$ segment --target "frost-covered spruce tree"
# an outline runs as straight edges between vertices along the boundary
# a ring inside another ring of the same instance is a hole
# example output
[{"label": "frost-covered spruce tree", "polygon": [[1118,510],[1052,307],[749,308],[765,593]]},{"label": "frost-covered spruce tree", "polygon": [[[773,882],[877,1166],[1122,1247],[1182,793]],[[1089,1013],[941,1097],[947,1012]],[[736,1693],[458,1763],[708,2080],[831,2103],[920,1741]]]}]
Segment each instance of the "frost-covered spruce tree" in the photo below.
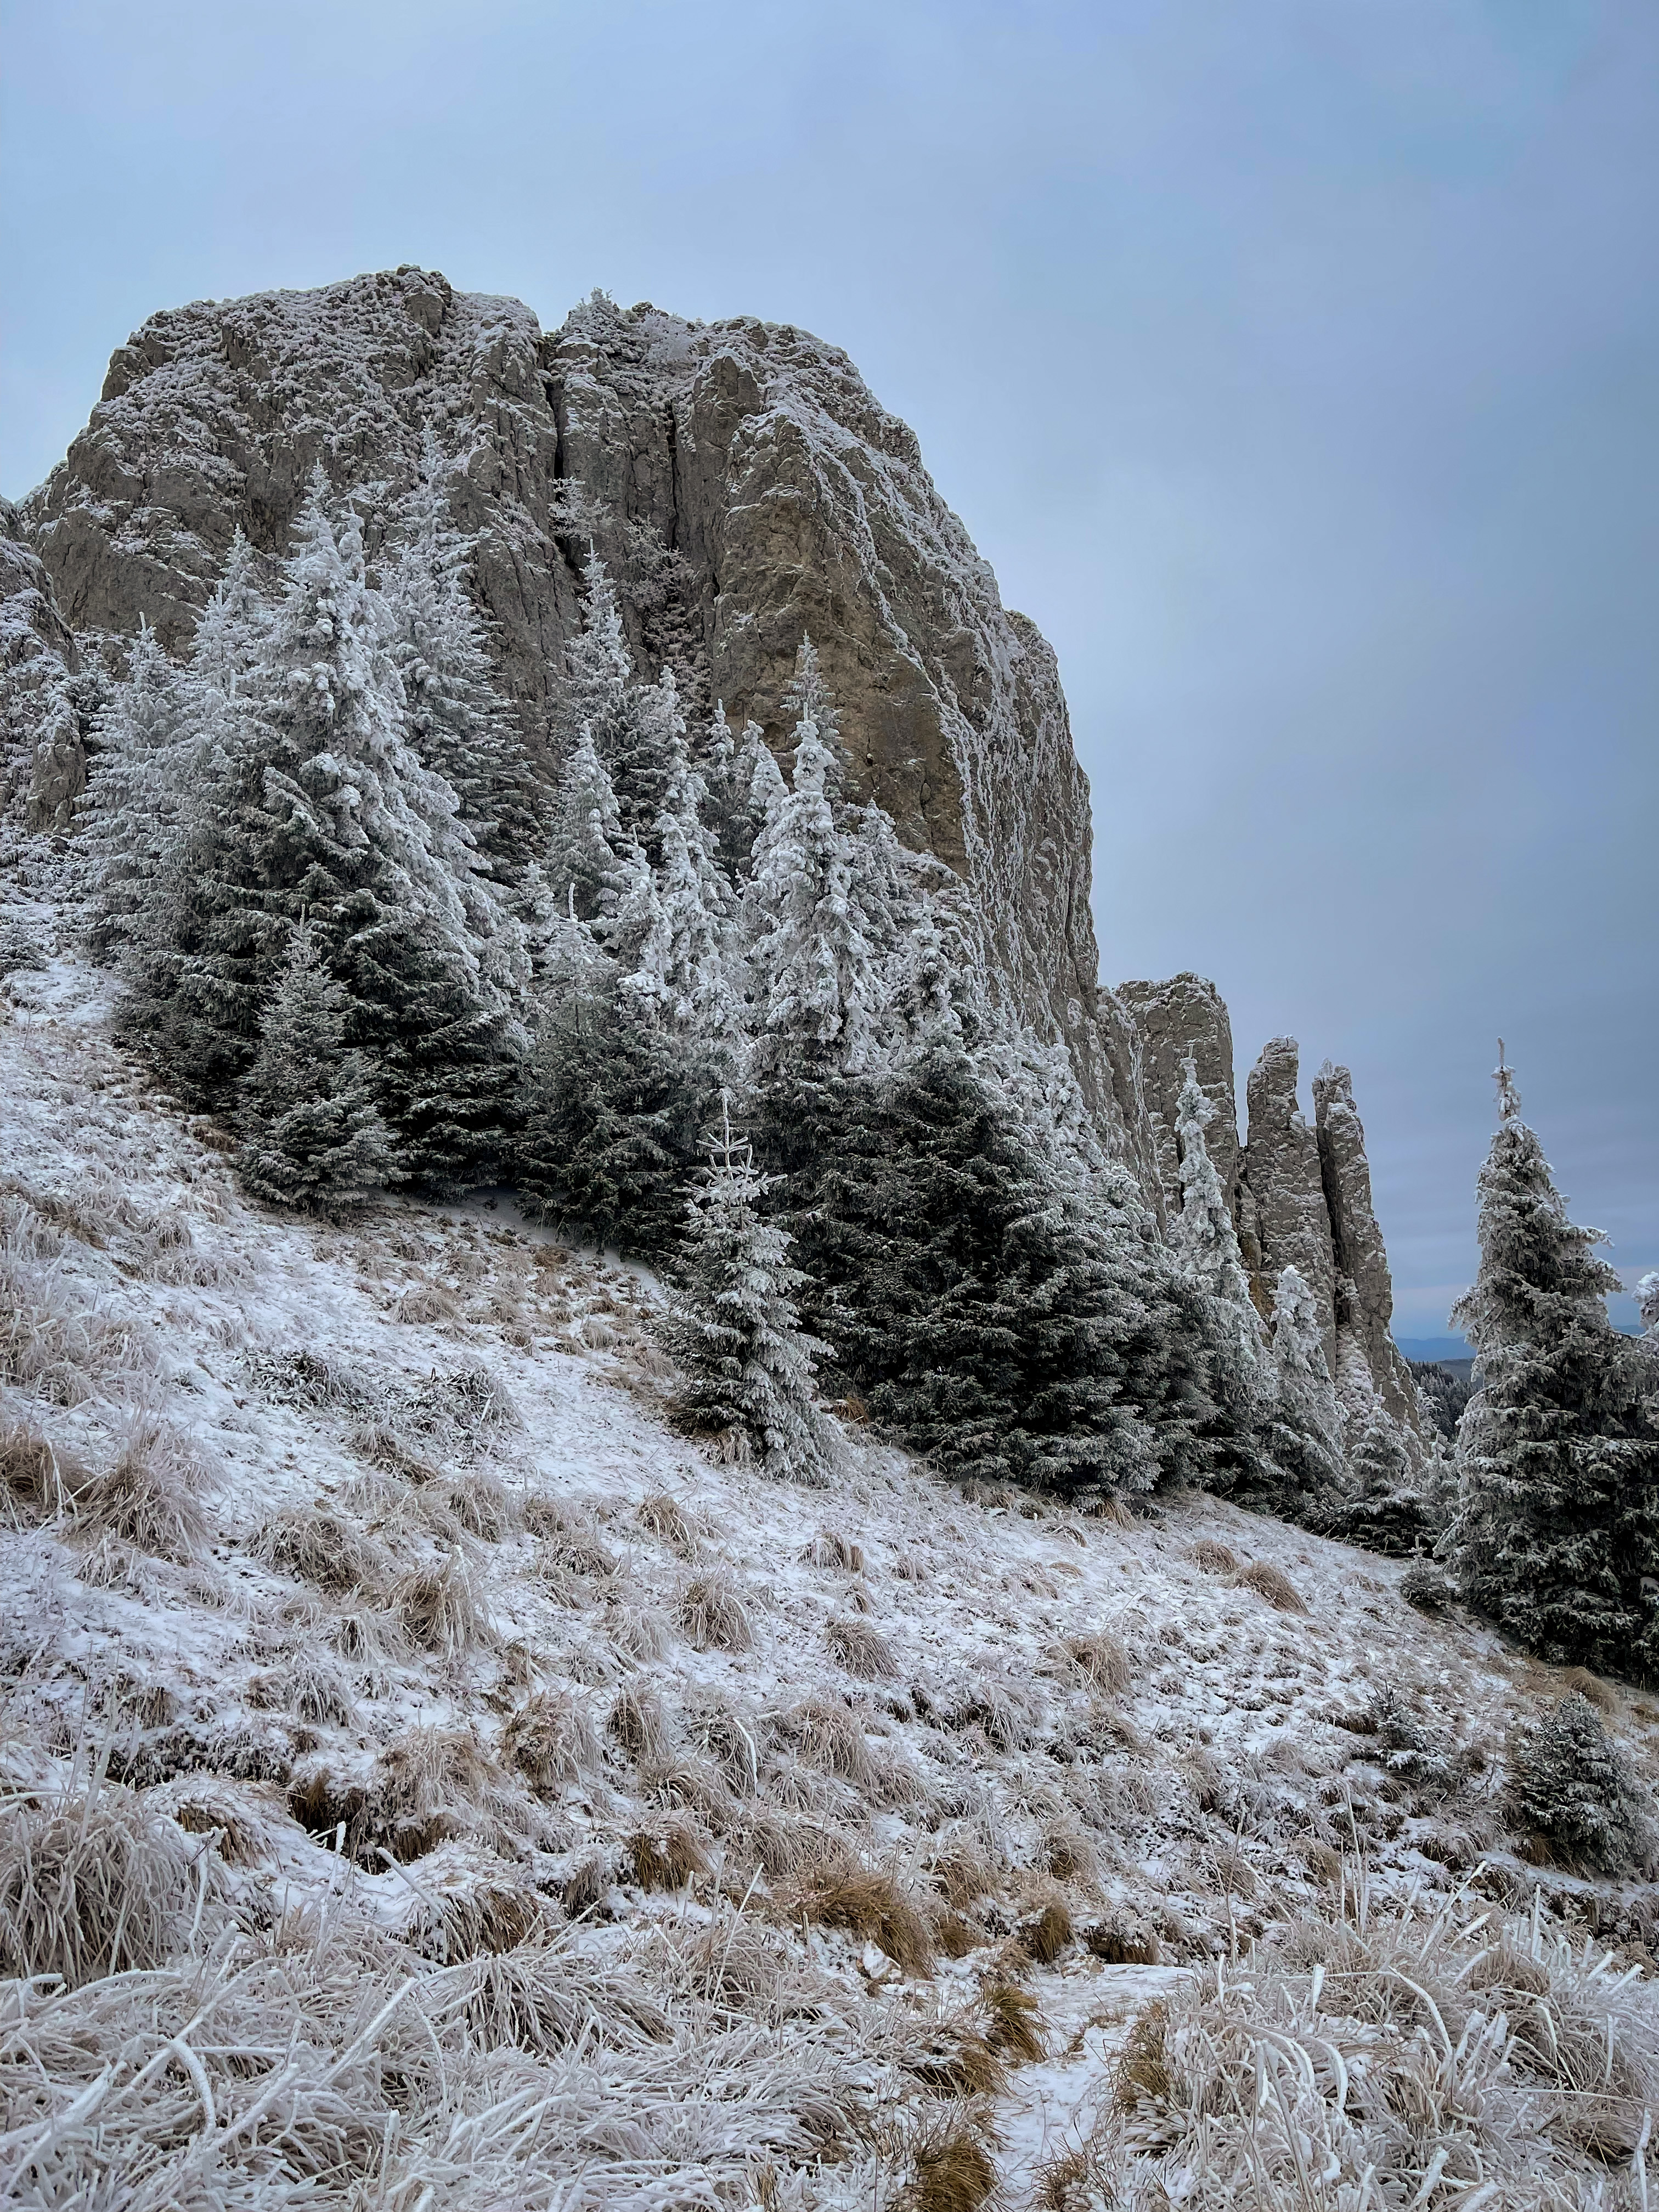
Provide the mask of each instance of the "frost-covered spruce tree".
[{"label": "frost-covered spruce tree", "polygon": [[741,1021],[741,997],[732,973],[737,956],[733,923],[735,900],[718,864],[716,838],[702,817],[707,790],[681,739],[677,739],[673,764],[654,827],[659,860],[653,883],[653,902],[646,908],[647,927],[632,946],[626,946],[626,917],[620,917],[618,956],[630,960],[629,987],[689,1045],[729,1054],[737,1043]]},{"label": "frost-covered spruce tree", "polygon": [[567,752],[585,727],[611,778],[623,833],[647,850],[672,764],[673,733],[678,710],[671,672],[665,671],[665,682],[653,685],[635,681],[616,592],[603,562],[591,551],[583,573],[586,592],[583,632],[567,647],[568,678],[563,714]]},{"label": "frost-covered spruce tree", "polygon": [[677,1396],[678,1418],[690,1433],[739,1440],[743,1453],[775,1476],[819,1486],[827,1485],[835,1458],[834,1425],[816,1401],[816,1365],[827,1349],[802,1328],[796,1301],[807,1279],[789,1261],[790,1237],[762,1210],[768,1179],[755,1168],[750,1146],[732,1132],[729,1093],[722,1093],[720,1127],[711,1146],[708,1168],[691,1202],[675,1297],[662,1329],[662,1341],[688,1377]]},{"label": "frost-covered spruce tree", "polygon": [[1265,1347],[1229,1205],[1207,1149],[1206,1130],[1216,1110],[1198,1082],[1194,1060],[1188,1058],[1177,1106],[1176,1132],[1182,1200],[1181,1210],[1171,1226],[1170,1241],[1177,1267],[1185,1279],[1218,1303],[1243,1369],[1253,1371]]},{"label": "frost-covered spruce tree", "polygon": [[560,915],[572,899],[575,914],[604,938],[614,923],[621,903],[635,884],[644,860],[639,846],[623,830],[611,775],[599,757],[589,726],[581,726],[561,772],[550,833],[540,864],[542,877]]},{"label": "frost-covered spruce tree", "polygon": [[477,542],[453,527],[447,487],[453,474],[430,428],[424,434],[420,476],[398,510],[399,544],[383,562],[382,595],[392,657],[403,682],[408,738],[424,765],[442,776],[457,795],[460,819],[471,832],[479,854],[504,879],[516,880],[540,842],[539,798],[523,741],[496,690],[483,623],[465,582]]},{"label": "frost-covered spruce tree", "polygon": [[362,1057],[345,1046],[347,994],[329,977],[309,927],[303,924],[293,933],[291,949],[262,1021],[258,1049],[241,1087],[236,1122],[244,1139],[234,1163],[241,1182],[258,1197],[311,1211],[331,1212],[357,1203],[397,1175],[397,1147],[374,1103],[374,1088]]},{"label": "frost-covered spruce tree", "polygon": [[656,1259],[672,1249],[681,1227],[685,1192],[700,1160],[707,1097],[698,1085],[698,1070],[624,982],[617,963],[600,947],[590,926],[569,909],[550,931],[533,1014],[534,1043],[523,1082],[513,1176],[532,1212],[601,1243]]},{"label": "frost-covered spruce tree", "polygon": [[1420,1477],[1407,1449],[1400,1430],[1380,1398],[1373,1394],[1347,1462],[1349,1497],[1316,1521],[1322,1532],[1387,1556],[1403,1558],[1430,1550],[1444,1523],[1444,1506],[1436,1492],[1446,1477],[1439,1465],[1431,1465]]},{"label": "frost-covered spruce tree", "polygon": [[154,903],[188,798],[186,730],[190,722],[179,672],[161,647],[143,618],[131,649],[127,672],[98,718],[98,747],[83,813],[82,857],[91,885],[88,942],[95,957],[117,965]]},{"label": "frost-covered spruce tree", "polygon": [[704,817],[715,836],[719,854],[729,881],[735,884],[747,870],[755,841],[764,823],[771,799],[785,788],[781,773],[758,724],[746,722],[738,740],[733,741],[722,702],[719,702],[702,739],[696,763],[706,787]]},{"label": "frost-covered spruce tree", "polygon": [[1272,1321],[1272,1367],[1274,1394],[1264,1415],[1263,1441],[1281,1480],[1277,1497],[1259,1501],[1297,1519],[1340,1504],[1346,1480],[1340,1442],[1340,1415],[1325,1357],[1319,1315],[1308,1284],[1293,1265],[1285,1267],[1275,1286]]},{"label": "frost-covered spruce tree", "polygon": [[178,969],[182,1007],[161,1009],[158,1039],[184,1037],[215,1089],[246,1068],[257,1044],[259,1011],[283,961],[291,928],[307,915],[331,974],[347,993],[347,1042],[368,1055],[382,1113],[398,1131],[410,1175],[438,1188],[489,1177],[515,1077],[516,1036],[508,1000],[523,978],[522,942],[477,872],[471,836],[457,821],[454,794],[404,742],[403,684],[386,645],[383,614],[367,582],[360,531],[350,515],[337,532],[329,518],[326,480],[315,471],[266,636],[243,733],[191,856],[191,943]]},{"label": "frost-covered spruce tree", "polygon": [[775,794],[756,845],[744,900],[747,934],[751,1017],[758,1066],[763,1073],[784,1070],[820,1077],[868,1069],[879,1057],[879,1033],[886,994],[878,945],[882,933],[866,909],[852,841],[838,825],[834,807],[841,777],[833,714],[810,641],[803,641],[792,691],[799,707],[791,788]]},{"label": "frost-covered spruce tree", "polygon": [[1535,1133],[1523,1122],[1511,1073],[1499,1060],[1499,1124],[1480,1179],[1477,1228],[1481,1258],[1475,1282],[1452,1313],[1475,1352],[1477,1390],[1458,1427],[1460,1501],[1448,1548],[1464,1597],[1542,1657],[1630,1677],[1659,1676],[1659,1438],[1643,1415],[1641,1355],[1613,1328],[1604,1301],[1620,1279],[1594,1252],[1600,1233],[1571,1224]]},{"label": "frost-covered spruce tree", "polygon": [[1182,1338],[1170,1328],[1171,1313],[1124,1235],[1057,1174],[963,1048],[945,1041],[898,1070],[812,1085],[769,1086],[763,1095],[769,1158],[790,1171],[788,1215],[811,1286],[803,1293],[808,1324],[836,1343],[836,1366],[884,1424],[951,1476],[1026,1484],[1066,1492],[1148,1489],[1166,1473],[1196,1471],[1183,1455],[1201,1408]]},{"label": "frost-covered spruce tree", "polygon": [[112,827],[125,808],[131,817],[115,837],[129,848],[142,837],[153,866],[142,898],[129,895],[117,957],[125,988],[117,1029],[143,1048],[191,1103],[214,1103],[246,1066],[257,1029],[262,989],[247,957],[248,941],[270,926],[256,914],[232,944],[219,926],[227,906],[241,896],[226,886],[256,880],[260,867],[254,710],[256,681],[266,655],[270,615],[255,555],[239,532],[220,583],[199,621],[187,665],[170,679],[171,728],[143,750],[143,778],[132,769],[112,775],[106,793]]}]

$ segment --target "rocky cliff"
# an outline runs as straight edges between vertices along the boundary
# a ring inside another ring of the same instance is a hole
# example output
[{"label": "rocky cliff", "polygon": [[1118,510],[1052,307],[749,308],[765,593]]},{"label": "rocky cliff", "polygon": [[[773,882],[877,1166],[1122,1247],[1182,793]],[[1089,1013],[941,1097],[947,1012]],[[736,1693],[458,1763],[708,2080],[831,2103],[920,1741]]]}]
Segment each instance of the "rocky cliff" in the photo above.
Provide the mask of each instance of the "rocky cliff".
[{"label": "rocky cliff", "polygon": [[1215,987],[1194,975],[1103,989],[1091,917],[1090,809],[1053,653],[1032,623],[1003,606],[994,576],[927,475],[914,434],[873,398],[844,353],[799,330],[744,319],[704,325],[594,296],[550,335],[519,301],[456,292],[441,276],[409,267],[309,291],[198,304],[155,316],[112,356],[101,400],[65,459],[18,514],[0,517],[12,540],[0,555],[0,695],[11,815],[38,829],[64,828],[85,775],[77,640],[106,648],[148,620],[171,650],[185,647],[238,529],[267,556],[281,555],[313,464],[359,505],[373,554],[433,432],[453,467],[451,507],[477,544],[472,584],[490,624],[501,682],[545,768],[555,767],[567,643],[580,626],[580,565],[592,542],[620,583],[631,647],[644,674],[673,665],[692,713],[757,721],[780,750],[788,741],[782,695],[802,635],[812,635],[839,703],[857,790],[890,810],[905,842],[947,862],[977,894],[989,976],[1042,1034],[1066,1042],[1109,1148],[1135,1170],[1160,1220],[1180,1201],[1174,1106],[1188,1053],[1218,1111],[1209,1135],[1264,1313],[1279,1268],[1294,1261],[1325,1316],[1328,1358],[1350,1397],[1372,1389],[1407,1423],[1415,1401],[1389,1334],[1390,1290],[1358,1117],[1343,1071],[1321,1075],[1312,1129],[1297,1105],[1296,1045],[1274,1040],[1250,1075],[1249,1145],[1237,1135],[1231,1028]]},{"label": "rocky cliff", "polygon": [[478,537],[475,589],[494,629],[501,675],[533,744],[551,752],[568,641],[580,623],[577,568],[591,538],[623,586],[632,647],[644,673],[673,663],[693,708],[757,720],[780,748],[787,736],[781,696],[803,633],[813,636],[838,701],[859,792],[889,808],[907,842],[946,860],[978,894],[992,979],[1044,1036],[1065,1040],[1109,1146],[1153,1184],[1131,1024],[1113,995],[1097,996],[1088,802],[1052,651],[1029,620],[1002,607],[994,577],[931,483],[912,432],[873,398],[844,353],[798,330],[745,319],[705,325],[594,297],[550,336],[520,302],[456,292],[441,276],[407,268],[310,291],[199,304],[155,316],[112,357],[101,401],[64,461],[27,504],[24,526],[72,629],[130,635],[144,617],[170,648],[185,643],[239,527],[264,552],[280,554],[314,461],[363,509],[371,552],[432,428],[458,468],[451,498],[459,524]]},{"label": "rocky cliff", "polygon": [[1368,1160],[1348,1070],[1325,1063],[1312,1085],[1316,1121],[1310,1127],[1298,1097],[1299,1048],[1293,1038],[1278,1037],[1266,1044],[1247,1079],[1248,1141],[1238,1141],[1232,1040],[1227,1009],[1212,983],[1185,972],[1164,981],[1125,981],[1116,994],[1136,1028],[1148,1132],[1166,1214],[1181,1205],[1176,1107],[1188,1057],[1215,1110],[1206,1139],[1231,1206],[1255,1302],[1265,1318],[1271,1311],[1274,1283],[1285,1266],[1294,1265],[1310,1285],[1322,1324],[1326,1358],[1350,1427],[1363,1424],[1377,1397],[1409,1440],[1421,1436],[1416,1389],[1391,1335],[1392,1288],[1386,1252],[1373,1206]]}]

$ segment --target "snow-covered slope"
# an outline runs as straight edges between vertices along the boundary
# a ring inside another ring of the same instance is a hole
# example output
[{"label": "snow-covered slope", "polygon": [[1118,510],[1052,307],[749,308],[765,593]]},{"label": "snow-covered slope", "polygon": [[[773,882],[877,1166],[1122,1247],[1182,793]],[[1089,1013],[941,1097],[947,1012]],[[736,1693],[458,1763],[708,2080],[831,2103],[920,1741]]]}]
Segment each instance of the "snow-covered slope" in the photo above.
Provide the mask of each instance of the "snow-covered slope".
[{"label": "snow-covered slope", "polygon": [[[338,1229],[250,1207],[232,1188],[221,1131],[182,1117],[111,1041],[108,981],[62,951],[46,902],[9,910],[50,957],[0,985],[0,1449],[12,1520],[0,1558],[5,1674],[0,1971],[66,1977],[0,1984],[0,2173],[22,2203],[236,2204],[490,2205],[973,2204],[994,2177],[1012,2203],[1340,2204],[1621,2203],[1654,2085],[1653,1897],[1524,1865],[1502,1826],[1502,1751],[1516,1722],[1552,1709],[1564,1684],[1463,1621],[1428,1620],[1401,1601],[1399,1567],[1203,1499],[1164,1502],[1145,1520],[1087,1519],[1030,1498],[964,1498],[856,1431],[833,1491],[799,1492],[702,1459],[667,1426],[647,1277],[556,1243],[488,1199],[441,1209],[390,1200]],[[1627,1753],[1654,1773],[1656,1711],[1592,1686]],[[1238,2080],[1261,2088],[1257,2124],[1226,2102]]]}]

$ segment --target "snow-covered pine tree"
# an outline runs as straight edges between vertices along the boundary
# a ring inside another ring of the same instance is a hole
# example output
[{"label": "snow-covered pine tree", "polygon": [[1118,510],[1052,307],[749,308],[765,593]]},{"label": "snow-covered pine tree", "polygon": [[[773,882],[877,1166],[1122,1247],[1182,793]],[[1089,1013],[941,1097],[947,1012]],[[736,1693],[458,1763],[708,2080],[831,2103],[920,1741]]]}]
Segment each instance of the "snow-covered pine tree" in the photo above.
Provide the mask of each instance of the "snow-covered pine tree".
[{"label": "snow-covered pine tree", "polygon": [[[1373,1394],[1358,1437],[1347,1458],[1350,1497],[1316,1521],[1322,1532],[1389,1557],[1404,1558],[1431,1550],[1444,1519],[1440,1499],[1431,1495],[1412,1462],[1399,1429],[1380,1397]],[[1443,1473],[1437,1467],[1427,1479],[1433,1485],[1443,1483]]]},{"label": "snow-covered pine tree", "polygon": [[834,1425],[817,1401],[814,1383],[817,1361],[828,1349],[802,1328],[796,1301],[807,1279],[788,1260],[789,1236],[761,1209],[768,1180],[754,1165],[750,1146],[732,1131],[729,1093],[722,1091],[720,1127],[714,1138],[702,1187],[692,1200],[676,1293],[661,1331],[662,1341],[688,1376],[677,1396],[678,1417],[690,1433],[733,1439],[770,1474],[817,1486],[827,1486],[836,1457]]},{"label": "snow-covered pine tree", "polygon": [[1253,1370],[1265,1349],[1261,1323],[1252,1299],[1230,1206],[1208,1151],[1206,1130],[1216,1110],[1199,1084],[1194,1060],[1188,1055],[1177,1104],[1176,1134],[1183,1204],[1170,1228],[1170,1241],[1178,1272],[1218,1302],[1243,1368]]},{"label": "snow-covered pine tree", "polygon": [[898,1069],[870,1077],[770,1084],[762,1094],[767,1158],[787,1171],[791,1225],[811,1286],[804,1293],[808,1325],[835,1342],[836,1368],[907,1443],[956,1477],[1017,1482],[1065,1492],[1147,1489],[1164,1474],[1201,1474],[1204,1455],[1191,1449],[1194,1427],[1205,1413],[1194,1363],[1168,1301],[1108,1214],[1059,1176],[962,1047],[944,1042]]},{"label": "snow-covered pine tree", "polygon": [[423,435],[421,472],[397,512],[398,544],[382,562],[382,597],[392,659],[403,681],[408,738],[423,764],[442,776],[457,795],[460,819],[471,831],[480,855],[502,879],[516,881],[541,841],[540,796],[520,733],[496,690],[483,620],[467,591],[467,576],[477,544],[453,526],[447,491],[453,471],[429,427]]},{"label": "snow-covered pine tree", "polygon": [[878,1063],[886,989],[878,945],[884,933],[866,912],[853,842],[836,823],[834,802],[841,783],[834,718],[811,642],[804,640],[791,692],[801,708],[796,726],[792,788],[775,794],[754,848],[751,872],[744,893],[753,1031],[762,1073],[786,1070],[817,1077],[865,1071]]},{"label": "snow-covered pine tree", "polygon": [[764,822],[769,801],[775,790],[782,789],[782,776],[757,724],[745,724],[739,743],[732,739],[723,702],[718,702],[696,750],[696,764],[705,787],[704,818],[715,836],[719,854],[728,881],[735,885],[747,867],[755,840]]},{"label": "snow-covered pine tree", "polygon": [[[264,837],[258,781],[264,757],[257,720],[258,686],[267,655],[271,611],[253,550],[239,531],[233,542],[222,577],[198,626],[188,664],[177,678],[178,717],[172,745],[155,763],[164,786],[149,797],[161,860],[151,896],[135,915],[120,961],[125,990],[118,1018],[120,1032],[141,1046],[186,1099],[198,1105],[222,1103],[253,1053],[266,982],[282,956],[282,927],[248,902],[246,889],[260,878]],[[263,968],[255,954],[263,945],[270,954]]]},{"label": "snow-covered pine tree", "polygon": [[1624,1677],[1655,1678],[1659,1667],[1659,1439],[1643,1416],[1639,1353],[1613,1328],[1604,1302],[1620,1279],[1593,1251],[1600,1233],[1571,1224],[1536,1135],[1522,1121],[1512,1074],[1499,1057],[1499,1124],[1480,1179],[1477,1228],[1481,1258],[1475,1282],[1452,1313],[1475,1352],[1477,1390],[1458,1427],[1460,1502],[1447,1548],[1464,1596],[1547,1661],[1580,1663]]},{"label": "snow-covered pine tree", "polygon": [[181,1044],[189,1060],[179,1079],[219,1092],[246,1067],[257,1044],[259,1011],[283,960],[290,929],[307,915],[331,975],[348,993],[347,1042],[368,1054],[382,1112],[398,1131],[410,1175],[438,1188],[489,1176],[514,1075],[517,1036],[508,1003],[524,973],[522,940],[477,872],[471,836],[456,822],[454,793],[404,743],[402,683],[386,646],[384,615],[367,582],[361,535],[353,516],[337,532],[329,518],[327,480],[315,470],[240,735],[187,863],[191,878],[176,975],[179,1005],[157,1010],[156,1057]]},{"label": "snow-covered pine tree", "polygon": [[697,1071],[633,993],[625,990],[618,965],[599,947],[592,927],[568,907],[550,932],[535,1007],[533,1049],[525,1073],[513,1177],[532,1212],[600,1242],[655,1258],[672,1249],[683,1220],[684,1194],[698,1163],[707,1100],[696,1085]]},{"label": "snow-covered pine tree", "polygon": [[329,977],[310,927],[303,923],[293,932],[291,948],[262,1023],[258,1049],[240,1088],[237,1122],[244,1140],[235,1161],[238,1176],[251,1191],[267,1200],[330,1213],[357,1203],[397,1175],[397,1147],[374,1103],[373,1085],[362,1057],[344,1045],[347,994]]},{"label": "snow-covered pine tree", "polygon": [[673,731],[679,716],[672,671],[664,670],[664,682],[653,685],[635,682],[616,592],[603,562],[591,550],[583,572],[586,592],[583,631],[567,648],[568,679],[562,716],[567,754],[585,727],[611,779],[623,830],[631,841],[650,850],[653,827],[672,769]]},{"label": "snow-covered pine tree", "polygon": [[187,780],[181,769],[186,715],[179,673],[143,617],[131,649],[127,672],[99,717],[89,794],[83,806],[82,860],[91,888],[88,943],[95,958],[117,965],[153,906],[187,799]]},{"label": "snow-covered pine tree", "polygon": [[638,846],[623,830],[611,775],[597,750],[590,727],[585,723],[578,731],[561,772],[550,833],[540,865],[546,888],[561,915],[573,897],[574,913],[603,938],[614,922],[620,905],[635,883],[644,860]]},{"label": "snow-covered pine tree", "polygon": [[716,858],[716,837],[702,819],[707,787],[690,760],[682,738],[676,737],[672,767],[654,827],[659,858],[651,902],[639,902],[648,925],[631,945],[625,907],[619,917],[618,954],[629,961],[629,985],[690,1047],[731,1057],[738,1047],[741,1024],[741,995],[732,974],[737,951],[733,921],[735,901]]},{"label": "snow-covered pine tree", "polygon": [[1276,1283],[1272,1317],[1272,1366],[1275,1393],[1265,1413],[1262,1432],[1265,1445],[1283,1480],[1276,1504],[1287,1517],[1298,1518],[1337,1508],[1345,1496],[1346,1477],[1340,1441],[1340,1415],[1325,1357],[1319,1314],[1307,1282],[1292,1265],[1285,1267]]}]

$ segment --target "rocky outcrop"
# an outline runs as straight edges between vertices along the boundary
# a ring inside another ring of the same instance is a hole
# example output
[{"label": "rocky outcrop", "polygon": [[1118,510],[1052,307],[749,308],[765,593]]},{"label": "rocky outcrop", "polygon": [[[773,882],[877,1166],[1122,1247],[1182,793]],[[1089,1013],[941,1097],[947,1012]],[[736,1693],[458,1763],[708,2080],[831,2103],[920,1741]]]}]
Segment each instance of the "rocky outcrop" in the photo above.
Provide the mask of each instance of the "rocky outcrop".
[{"label": "rocky outcrop", "polygon": [[1313,1081],[1318,1154],[1336,1265],[1335,1319],[1339,1335],[1352,1334],[1373,1386],[1394,1419],[1414,1430],[1419,1425],[1416,1386],[1392,1336],[1392,1283],[1382,1236],[1375,1215],[1363,1126],[1354,1104],[1350,1071],[1326,1061]]},{"label": "rocky outcrop", "polygon": [[1264,1317],[1271,1313],[1274,1285],[1284,1266],[1295,1265],[1309,1285],[1319,1316],[1327,1362],[1351,1431],[1361,1431],[1377,1396],[1412,1447],[1420,1439],[1419,1410],[1409,1370],[1391,1338],[1392,1289],[1382,1236],[1375,1215],[1363,1127],[1354,1107],[1349,1072],[1326,1063],[1314,1081],[1315,1127],[1310,1127],[1298,1098],[1299,1052],[1294,1039],[1274,1038],[1264,1048],[1247,1081],[1248,1145],[1238,1146],[1231,1024],[1215,985],[1188,972],[1160,982],[1123,982],[1117,992],[1135,1027],[1147,1123],[1166,1215],[1181,1206],[1176,1105],[1188,1056],[1215,1109],[1206,1139],[1231,1206],[1255,1301]]},{"label": "rocky outcrop", "polygon": [[1294,1265],[1307,1283],[1319,1314],[1328,1368],[1334,1379],[1338,1372],[1335,1316],[1335,1264],[1332,1226],[1325,1198],[1317,1138],[1301,1112],[1297,1094],[1299,1054],[1296,1040],[1279,1036],[1266,1044],[1247,1080],[1248,1139],[1241,1165],[1241,1181],[1249,1196],[1239,1211],[1252,1230],[1260,1258],[1247,1255],[1255,1278],[1271,1304],[1271,1287],[1285,1266]]},{"label": "rocky outcrop", "polygon": [[73,636],[57,608],[49,575],[39,556],[21,541],[21,522],[15,510],[0,502],[0,816],[35,832],[65,830],[87,778],[82,725],[75,695],[81,659]]},{"label": "rocky outcrop", "polygon": [[1227,1008],[1214,984],[1188,970],[1162,982],[1129,981],[1118,986],[1118,995],[1130,1015],[1139,1047],[1141,1083],[1150,1139],[1165,1212],[1178,1212],[1181,1205],[1180,1158],[1176,1133],[1176,1109],[1188,1057],[1192,1059],[1199,1084],[1215,1110],[1206,1130],[1206,1143],[1224,1191],[1231,1195],[1236,1188],[1239,1158],[1231,1028]]},{"label": "rocky outcrop", "polygon": [[549,336],[520,302],[457,292],[439,275],[406,268],[307,292],[196,305],[155,317],[112,357],[101,402],[62,465],[27,505],[27,527],[73,628],[131,635],[144,617],[172,650],[185,643],[239,527],[264,553],[281,554],[313,462],[364,510],[371,556],[431,428],[458,467],[451,499],[459,524],[478,536],[475,590],[493,626],[501,681],[544,758],[552,754],[567,642],[580,622],[576,568],[590,538],[621,581],[631,644],[643,673],[675,665],[691,707],[758,721],[779,748],[787,741],[782,694],[803,633],[813,636],[838,701],[857,791],[889,808],[907,842],[942,858],[975,888],[992,982],[1043,1036],[1064,1039],[1109,1147],[1151,1184],[1154,1173],[1136,1078],[1134,1030],[1112,994],[1097,996],[1088,799],[1052,652],[1032,623],[1002,606],[994,575],[930,481],[911,431],[876,402],[844,354],[802,331],[745,319],[704,325],[595,297]]}]

